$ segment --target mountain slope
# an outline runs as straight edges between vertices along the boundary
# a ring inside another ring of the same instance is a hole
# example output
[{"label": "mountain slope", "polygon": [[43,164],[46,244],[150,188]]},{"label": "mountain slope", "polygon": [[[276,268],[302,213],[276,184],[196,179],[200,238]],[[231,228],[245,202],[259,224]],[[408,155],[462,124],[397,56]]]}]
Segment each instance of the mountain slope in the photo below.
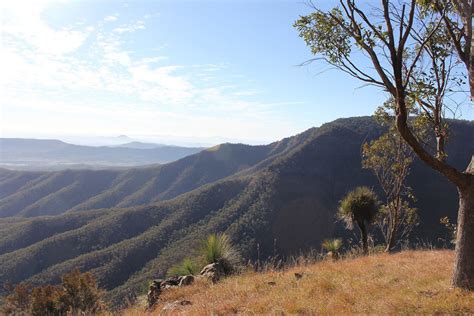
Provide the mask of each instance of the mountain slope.
[{"label": "mountain slope", "polygon": [[125,170],[69,170],[54,172],[42,172],[12,171],[0,168],[0,190],[3,196],[0,200],[0,217],[15,216],[29,217],[43,215],[54,215],[70,211],[78,211],[96,208],[125,207],[145,204],[173,198],[181,194],[251,167],[285,149],[277,142],[266,146],[251,146],[239,144],[223,144],[165,165],[137,168]]},{"label": "mountain slope", "polygon": [[[319,247],[322,240],[334,236],[352,236],[341,225],[333,222],[338,201],[348,191],[359,185],[377,186],[374,178],[369,171],[361,169],[360,148],[363,142],[379,135],[383,130],[369,118],[352,118],[339,120],[267,146],[224,145],[158,168],[156,182],[142,169],[133,169],[116,175],[111,198],[118,205],[126,205],[127,198],[115,198],[127,189],[126,172],[141,174],[144,186],[128,195],[131,201],[155,202],[149,205],[93,211],[71,211],[66,214],[52,217],[67,221],[71,215],[98,217],[91,220],[85,219],[70,229],[61,231],[56,227],[46,234],[14,246],[3,246],[6,250],[0,257],[0,282],[27,280],[34,283],[56,282],[60,274],[76,267],[94,273],[102,286],[109,290],[109,297],[118,305],[130,292],[140,292],[151,278],[162,276],[170,266],[190,253],[206,235],[212,232],[224,231],[235,241],[245,258],[257,257],[257,243],[261,259],[275,253],[284,256]],[[436,243],[438,237],[444,237],[439,218],[447,215],[453,220],[457,210],[457,194],[455,188],[429,168],[418,162],[414,165],[409,181],[418,200],[421,222],[414,237]],[[474,150],[470,135],[474,134],[474,122],[452,121],[452,138],[448,146],[449,160],[460,169],[467,165]],[[14,219],[12,225],[29,225],[32,220],[50,227],[51,218],[38,217],[34,219]],[[0,237],[5,230],[5,223],[13,219],[7,218],[0,221]],[[209,183],[193,190],[195,183]],[[27,237],[19,232],[15,238],[21,240]],[[175,198],[168,201],[154,201],[171,197],[175,194]],[[37,183],[24,186],[35,187]],[[239,159],[235,158],[235,153],[239,153]],[[130,194],[139,198],[131,199]]]}]

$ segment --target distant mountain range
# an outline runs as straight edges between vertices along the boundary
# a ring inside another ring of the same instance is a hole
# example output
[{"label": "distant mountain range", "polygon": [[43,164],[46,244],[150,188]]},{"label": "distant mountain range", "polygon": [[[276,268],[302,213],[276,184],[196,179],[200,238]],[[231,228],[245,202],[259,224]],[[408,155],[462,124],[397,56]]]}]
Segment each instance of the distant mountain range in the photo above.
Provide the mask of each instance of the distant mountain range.
[{"label": "distant mountain range", "polygon": [[[115,147],[131,148],[135,149],[153,149],[157,148],[166,147],[166,145],[151,143],[146,143],[134,141],[133,142],[129,142],[127,143],[114,146],[111,147]],[[167,146],[170,147],[174,147],[172,146]]]},{"label": "distant mountain range", "polygon": [[[115,304],[121,304],[126,296],[144,291],[150,279],[162,276],[170,266],[188,255],[208,233],[225,231],[238,246],[244,258],[256,258],[258,245],[261,259],[273,254],[284,256],[319,247],[325,238],[353,236],[334,220],[338,202],[345,193],[359,185],[368,185],[380,192],[375,178],[369,171],[361,168],[360,148],[363,142],[379,136],[384,131],[371,117],[338,120],[265,146],[251,146],[239,144],[223,144],[164,165],[122,170],[70,170],[54,172],[41,172],[0,170],[0,230],[0,283],[28,281],[36,284],[57,282],[60,275],[74,268],[92,272]],[[438,219],[447,215],[454,221],[458,205],[456,189],[441,176],[416,160],[408,181],[414,191],[421,220],[412,239],[437,244],[438,238],[448,236]],[[474,151],[474,121],[450,121],[451,135],[447,148],[449,161],[459,168],[466,168]]]},{"label": "distant mountain range", "polygon": [[201,151],[204,148],[193,148],[162,145],[158,144],[134,142],[113,146],[86,146],[69,144],[58,140],[50,140],[7,138],[0,138],[0,167],[17,169],[42,170],[51,170],[87,168],[125,167],[167,163]]}]

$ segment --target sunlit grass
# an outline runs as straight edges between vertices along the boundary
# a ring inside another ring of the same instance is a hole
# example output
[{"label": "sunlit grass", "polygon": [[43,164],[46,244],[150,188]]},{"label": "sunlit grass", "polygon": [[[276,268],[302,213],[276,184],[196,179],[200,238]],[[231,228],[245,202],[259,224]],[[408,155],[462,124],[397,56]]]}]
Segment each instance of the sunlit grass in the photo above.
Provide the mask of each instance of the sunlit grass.
[{"label": "sunlit grass", "polygon": [[[255,273],[251,272],[228,278],[214,285],[201,280],[188,287],[168,290],[163,293],[161,302],[154,311],[160,312],[166,302],[183,299],[190,300],[193,304],[179,308],[188,315],[199,315],[245,313],[268,314],[368,313],[383,314],[441,313],[445,314],[474,313],[474,293],[450,288],[450,278],[453,260],[453,252],[447,251],[408,251],[396,254],[382,254],[338,261],[325,261],[311,265],[294,267],[284,271],[274,271],[263,273]],[[137,305],[124,313],[127,315],[146,315],[143,308]],[[297,281],[294,273],[300,273],[304,276]]]}]

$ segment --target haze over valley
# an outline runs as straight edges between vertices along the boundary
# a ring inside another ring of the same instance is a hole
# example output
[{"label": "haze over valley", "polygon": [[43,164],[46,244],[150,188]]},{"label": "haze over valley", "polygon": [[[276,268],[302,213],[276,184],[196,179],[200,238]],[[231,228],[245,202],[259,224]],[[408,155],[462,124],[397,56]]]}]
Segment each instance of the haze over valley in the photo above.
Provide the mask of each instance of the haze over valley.
[{"label": "haze over valley", "polygon": [[111,146],[93,146],[75,145],[56,140],[25,139],[13,138],[0,138],[0,167],[28,170],[50,170],[87,168],[98,169],[146,165],[167,163],[201,151],[204,148],[199,148],[172,146],[158,144],[137,142],[127,142],[121,143]]}]

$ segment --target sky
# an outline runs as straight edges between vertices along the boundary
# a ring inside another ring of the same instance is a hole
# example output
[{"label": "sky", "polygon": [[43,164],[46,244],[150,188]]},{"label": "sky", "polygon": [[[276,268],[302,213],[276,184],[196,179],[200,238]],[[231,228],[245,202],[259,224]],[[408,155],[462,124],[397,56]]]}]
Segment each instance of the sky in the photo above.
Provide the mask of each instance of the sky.
[{"label": "sky", "polygon": [[[378,88],[361,87],[361,83],[322,64],[299,65],[313,56],[291,24],[300,16],[312,11],[303,1],[264,0],[176,1],[35,0],[27,1],[1,1],[0,100],[0,136],[69,139],[89,139],[122,135],[139,140],[178,144],[214,144],[227,141],[254,144],[266,143],[290,136],[341,117],[369,115],[387,98]],[[474,111],[468,109],[463,118],[473,119]],[[322,7],[331,7],[332,1],[320,1]]]}]

